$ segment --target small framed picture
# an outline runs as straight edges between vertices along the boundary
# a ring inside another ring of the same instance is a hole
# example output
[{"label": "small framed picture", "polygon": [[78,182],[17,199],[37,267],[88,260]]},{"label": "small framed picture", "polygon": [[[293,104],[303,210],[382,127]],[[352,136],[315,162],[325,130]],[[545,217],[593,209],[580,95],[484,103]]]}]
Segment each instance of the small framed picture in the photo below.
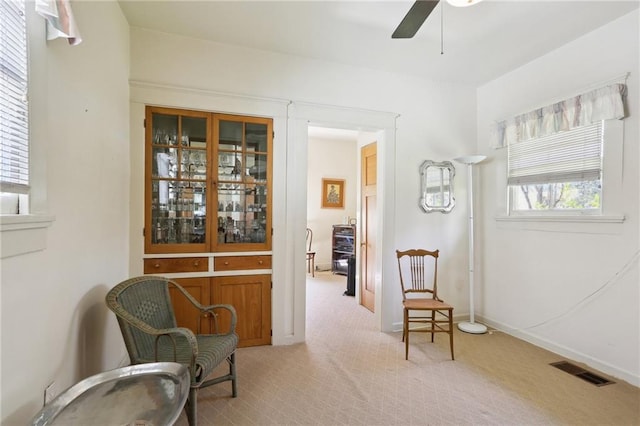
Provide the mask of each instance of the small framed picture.
[{"label": "small framed picture", "polygon": [[322,208],[344,208],[344,187],[345,181],[337,179],[328,179],[322,178]]}]

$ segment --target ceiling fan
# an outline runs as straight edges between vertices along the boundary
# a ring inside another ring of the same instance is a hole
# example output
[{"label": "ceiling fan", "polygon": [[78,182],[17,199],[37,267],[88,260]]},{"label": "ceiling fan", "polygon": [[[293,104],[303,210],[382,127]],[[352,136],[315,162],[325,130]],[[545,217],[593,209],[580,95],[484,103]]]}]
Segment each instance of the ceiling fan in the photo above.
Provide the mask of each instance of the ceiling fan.
[{"label": "ceiling fan", "polygon": [[[412,38],[416,33],[439,2],[439,0],[416,0],[392,35],[392,38]],[[478,3],[483,0],[447,0],[448,3],[457,7],[466,7]]]}]

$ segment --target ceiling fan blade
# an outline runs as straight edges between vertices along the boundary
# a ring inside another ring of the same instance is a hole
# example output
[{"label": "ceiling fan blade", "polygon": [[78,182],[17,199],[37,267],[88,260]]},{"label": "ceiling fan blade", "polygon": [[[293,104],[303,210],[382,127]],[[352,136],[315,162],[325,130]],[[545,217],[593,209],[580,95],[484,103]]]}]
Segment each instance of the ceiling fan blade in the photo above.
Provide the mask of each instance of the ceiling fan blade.
[{"label": "ceiling fan blade", "polygon": [[439,2],[438,0],[434,1],[424,0],[417,0],[412,6],[392,35],[392,38],[412,38]]}]

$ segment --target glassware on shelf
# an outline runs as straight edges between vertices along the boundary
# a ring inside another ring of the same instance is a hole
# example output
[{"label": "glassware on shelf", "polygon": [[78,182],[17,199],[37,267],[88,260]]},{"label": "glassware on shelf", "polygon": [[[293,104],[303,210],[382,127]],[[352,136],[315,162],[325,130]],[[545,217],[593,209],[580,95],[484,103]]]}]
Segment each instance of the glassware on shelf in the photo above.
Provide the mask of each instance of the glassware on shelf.
[{"label": "glassware on shelf", "polygon": [[[145,223],[149,231],[145,239],[145,249],[148,253],[215,251],[224,250],[224,244],[261,243],[271,242],[267,231],[271,213],[266,211],[268,202],[267,191],[271,156],[272,119],[228,115],[148,106],[146,114],[147,132],[147,192],[147,215]],[[216,215],[220,223],[209,222],[206,205],[209,201],[215,204],[210,214]],[[159,247],[155,245],[185,245],[184,247]],[[212,231],[207,231],[207,223],[214,223]],[[202,245],[189,247],[185,246],[196,243]],[[247,250],[260,249],[257,245]],[[214,189],[213,193],[207,193],[207,189]]]},{"label": "glassware on shelf", "polygon": [[150,116],[152,124],[151,157],[152,171],[151,183],[153,195],[151,209],[152,220],[156,220],[152,240],[156,244],[187,244],[195,242],[205,242],[206,221],[204,217],[206,213],[205,191],[207,176],[207,142],[210,117],[206,114],[195,116],[188,114],[169,114],[152,111]]}]

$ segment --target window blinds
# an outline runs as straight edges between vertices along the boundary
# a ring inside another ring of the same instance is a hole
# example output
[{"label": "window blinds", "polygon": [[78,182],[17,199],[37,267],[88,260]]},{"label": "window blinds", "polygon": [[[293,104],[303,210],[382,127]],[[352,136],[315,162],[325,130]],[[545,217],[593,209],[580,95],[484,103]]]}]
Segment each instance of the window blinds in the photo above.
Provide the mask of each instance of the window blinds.
[{"label": "window blinds", "polygon": [[25,1],[1,1],[0,6],[0,180],[0,192],[27,193],[29,188],[29,161],[27,83],[27,47],[25,9]]},{"label": "window blinds", "polygon": [[548,136],[511,144],[508,147],[508,185],[524,185],[599,180],[601,176],[602,166],[602,121],[594,124],[580,127]]}]

